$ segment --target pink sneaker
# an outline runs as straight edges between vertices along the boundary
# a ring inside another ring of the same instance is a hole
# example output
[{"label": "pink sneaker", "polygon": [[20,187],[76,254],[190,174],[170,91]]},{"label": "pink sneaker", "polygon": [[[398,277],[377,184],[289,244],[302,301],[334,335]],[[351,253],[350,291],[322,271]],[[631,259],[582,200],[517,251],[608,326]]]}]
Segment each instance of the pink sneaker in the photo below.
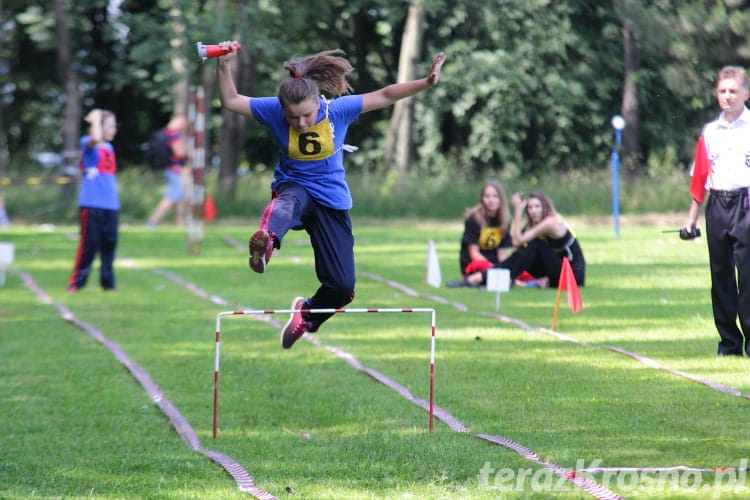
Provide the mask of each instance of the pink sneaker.
[{"label": "pink sneaker", "polygon": [[305,299],[302,297],[297,297],[292,301],[291,308],[298,311],[291,313],[288,321],[281,331],[281,342],[283,349],[290,349],[298,339],[307,332],[307,321],[305,321],[300,310],[304,307]]},{"label": "pink sneaker", "polygon": [[249,238],[249,265],[252,270],[258,273],[263,273],[273,253],[274,247],[272,234],[265,230],[259,229]]}]

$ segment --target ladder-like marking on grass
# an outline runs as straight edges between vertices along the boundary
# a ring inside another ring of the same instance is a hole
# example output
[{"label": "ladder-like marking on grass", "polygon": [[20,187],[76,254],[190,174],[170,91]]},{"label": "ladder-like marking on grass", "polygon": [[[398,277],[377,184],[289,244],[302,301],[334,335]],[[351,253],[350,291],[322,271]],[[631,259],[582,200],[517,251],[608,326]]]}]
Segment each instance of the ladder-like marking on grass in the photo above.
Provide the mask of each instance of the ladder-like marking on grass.
[{"label": "ladder-like marking on grass", "polygon": [[[507,447],[528,459],[536,462],[572,482],[596,498],[615,499],[620,496],[591,479],[578,475],[601,472],[636,471],[651,472],[680,470],[702,472],[746,472],[749,468],[741,467],[722,467],[696,468],[683,466],[665,467],[602,467],[590,469],[567,470],[553,463],[540,461],[537,454],[521,445],[503,437],[484,434],[469,434],[472,436]],[[346,352],[320,342],[316,337],[304,336],[307,340],[328,350],[345,360],[353,366],[400,393],[408,399],[421,406],[418,399],[413,397],[409,391],[387,377],[366,367]],[[701,379],[702,378],[660,366],[654,361],[642,356],[611,346],[606,348],[634,358],[652,367],[665,370],[732,395],[750,399],[750,397],[726,386]],[[386,284],[403,292],[408,295],[451,305],[458,310],[466,312],[470,309],[463,304],[449,301],[439,296],[419,293],[408,287],[393,280],[386,279],[374,274],[360,272],[359,275]],[[495,318],[531,331],[537,331],[552,335],[562,340],[593,348],[597,347],[552,330],[534,327],[517,319],[498,314],[481,312],[477,314]],[[228,301],[206,293],[200,288],[172,273],[154,268],[152,271],[178,283],[197,295],[220,305],[229,305]],[[434,407],[435,416],[451,428],[459,432],[468,432],[462,423],[440,408]],[[275,326],[281,326],[278,322],[271,320],[266,322]]]},{"label": "ladder-like marking on grass", "polygon": [[[535,327],[517,319],[491,312],[478,312],[477,314],[512,324],[529,331],[534,331],[553,336],[563,341],[594,349],[606,349],[627,356],[652,368],[664,371],[706,386],[718,391],[734,396],[750,400],[750,396],[726,385],[708,380],[681,370],[670,368],[662,365],[652,359],[615,346],[595,346],[554,330],[542,327]],[[383,283],[411,296],[435,301],[435,296],[420,293],[400,283],[369,273],[360,273],[361,276]],[[466,312],[468,307],[460,303],[451,303],[439,297],[441,303],[449,303],[458,310]]]},{"label": "ladder-like marking on grass", "polygon": [[[711,467],[701,468],[682,466],[654,467],[601,467],[568,471],[551,463],[549,469],[565,471],[566,479],[578,485],[597,498],[619,498],[619,496],[594,481],[578,475],[602,472],[657,472],[678,470],[700,472],[749,472],[750,468],[744,467]],[[384,375],[363,365],[351,355],[339,349],[322,343],[318,338],[304,335],[305,339],[328,350],[346,361],[355,368],[364,372],[418,405],[424,407],[409,391]],[[621,349],[614,346],[605,346],[604,348],[629,356],[653,368],[664,370],[732,395],[750,399],[750,395],[743,394],[730,387],[703,379],[688,373],[663,367],[653,360]],[[415,298],[422,298],[449,305],[462,312],[469,312],[469,307],[459,302],[452,302],[442,297],[420,293],[401,283],[370,273],[358,273],[358,275],[387,285]],[[557,337],[561,340],[592,348],[600,348],[553,330],[540,327],[534,327],[518,319],[495,313],[479,312],[478,314],[497,319],[530,331],[537,331]],[[524,446],[502,437],[483,434],[469,434],[475,437],[507,447],[528,459],[540,463],[538,455]],[[228,301],[211,296],[194,285],[171,273],[156,269],[151,272],[162,275],[178,283],[198,295],[220,304],[227,305]],[[446,411],[436,406],[434,415],[455,431],[469,433],[463,424]],[[225,237],[223,241],[244,251],[244,247],[235,242],[233,238]],[[255,317],[277,327],[281,326],[279,322],[262,317]]]},{"label": "ladder-like marking on grass", "polygon": [[[666,371],[675,375],[680,376],[722,392],[750,400],[750,396],[725,385],[704,379],[686,372],[665,367],[651,359],[614,346],[604,346],[604,348],[630,357],[653,368]],[[577,473],[615,472],[619,471],[628,472],[632,471],[655,472],[679,470],[701,472],[748,472],[750,468],[744,467],[713,467],[699,468],[683,466],[667,467],[602,467],[590,469],[572,470],[568,472],[569,480],[576,479]],[[468,306],[459,302],[452,302],[440,296],[419,293],[411,288],[396,281],[384,278],[376,274],[359,272],[358,275],[387,285],[415,298],[421,298],[449,305],[462,312],[469,312]],[[564,341],[591,348],[602,348],[598,346],[594,346],[568,335],[549,329],[541,327],[534,327],[518,319],[495,313],[479,312],[478,314],[500,320],[530,331],[536,331],[550,335]],[[476,436],[510,448],[528,458],[533,459],[526,454],[526,448],[505,438],[481,434]],[[353,358],[347,354],[345,359],[357,369],[368,370],[362,366]],[[225,237],[223,241],[241,250],[245,248],[230,237]],[[315,339],[314,342],[335,353],[336,349],[326,345]],[[455,422],[442,420],[454,430],[453,423],[461,424],[454,418]],[[468,432],[464,427],[460,432]]]},{"label": "ladder-like marking on grass", "polygon": [[[451,429],[457,432],[466,433],[473,437],[504,446],[518,453],[525,458],[536,463],[553,472],[563,479],[572,483],[595,498],[602,500],[620,500],[621,496],[586,476],[581,476],[554,463],[542,460],[539,455],[520,444],[501,436],[496,436],[485,434],[471,434],[461,422],[446,411],[436,405],[433,409],[434,416],[443,422]],[[316,345],[323,347],[355,368],[367,374],[376,380],[393,389],[408,400],[424,409],[426,405],[424,401],[414,397],[409,390],[382,374],[373,369],[367,367],[357,360],[353,355],[342,350],[325,344],[314,336],[304,335],[303,338]],[[154,270],[160,274],[181,283],[185,288],[202,297],[211,296],[198,287],[180,278],[173,274]],[[251,315],[256,319],[266,316]],[[292,310],[284,310],[288,313]],[[229,311],[230,315],[235,311]],[[277,327],[281,325],[277,321]]]},{"label": "ladder-like marking on grass", "polygon": [[[576,470],[567,470],[555,464],[538,461],[538,455],[525,447],[506,438],[484,434],[469,434],[472,436],[510,448],[530,460],[536,461],[555,472],[577,485],[593,496],[604,499],[616,499],[620,496],[588,478],[578,476],[579,473],[630,471],[654,472],[680,470],[702,472],[745,472],[750,471],[749,467],[722,467],[696,468],[684,466],[664,467],[604,467]],[[413,397],[409,391],[387,377],[363,365],[351,355],[334,347],[324,344],[314,337],[304,336],[312,343],[320,346],[339,356],[353,366],[395,390],[418,405],[424,407],[423,401]],[[750,397],[726,386],[702,379],[687,373],[663,367],[648,358],[611,346],[605,348],[632,357],[652,367],[665,370],[729,394],[749,399]],[[449,304],[459,311],[467,312],[469,308],[462,303],[449,301],[439,296],[419,293],[408,287],[395,281],[386,279],[372,273],[357,273],[361,276],[386,284],[411,296],[423,298],[445,304]],[[537,331],[553,335],[564,341],[575,343],[586,347],[597,348],[577,339],[546,328],[536,328],[520,320],[499,314],[480,312],[479,314],[501,320],[531,331]],[[228,305],[229,302],[217,296],[210,295],[195,285],[170,272],[152,268],[153,273],[161,275],[181,285],[196,295],[221,305]],[[434,412],[436,417],[455,431],[469,433],[462,423],[439,407],[435,407]],[[279,328],[281,324],[271,319],[255,317]],[[228,237],[224,241],[238,248],[245,250]]]},{"label": "ladder-like marking on grass", "polygon": [[227,455],[211,450],[204,449],[194,431],[188,422],[174,405],[166,398],[161,390],[141,366],[131,360],[120,346],[106,337],[103,333],[92,325],[79,319],[65,305],[54,302],[46,292],[37,285],[30,274],[16,270],[10,270],[22,279],[26,287],[33,291],[37,297],[42,303],[51,304],[57,309],[63,319],[75,325],[85,331],[109,350],[120,363],[126,367],[133,377],[137,380],[160,410],[165,414],[176,431],[190,448],[206,456],[225,469],[235,481],[240,490],[248,493],[259,500],[271,500],[276,498],[273,494],[256,487],[252,476],[236,461]]}]

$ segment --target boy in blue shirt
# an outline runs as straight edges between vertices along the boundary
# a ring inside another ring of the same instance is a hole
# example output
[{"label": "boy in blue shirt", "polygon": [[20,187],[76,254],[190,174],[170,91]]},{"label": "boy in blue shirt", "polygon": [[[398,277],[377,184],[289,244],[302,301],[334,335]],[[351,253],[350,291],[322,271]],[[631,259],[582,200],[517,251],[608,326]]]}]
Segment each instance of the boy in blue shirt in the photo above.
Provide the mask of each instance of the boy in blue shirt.
[{"label": "boy in blue shirt", "polygon": [[115,154],[111,143],[117,131],[116,116],[110,111],[95,108],[84,118],[89,124],[89,133],[80,139],[81,156],[80,163],[82,174],[78,203],[80,218],[80,237],[73,270],[66,289],[70,292],[74,292],[85,286],[96,254],[100,254],[100,284],[103,290],[113,290],[116,286],[113,266],[118,238],[119,214],[120,206],[116,173],[117,169]]}]

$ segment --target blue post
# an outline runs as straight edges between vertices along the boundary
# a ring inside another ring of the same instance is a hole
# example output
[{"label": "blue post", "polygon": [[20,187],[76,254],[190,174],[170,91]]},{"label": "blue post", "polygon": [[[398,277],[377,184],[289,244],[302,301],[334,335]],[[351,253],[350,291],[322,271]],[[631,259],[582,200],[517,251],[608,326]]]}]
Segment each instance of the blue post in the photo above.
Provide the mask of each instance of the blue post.
[{"label": "blue post", "polygon": [[612,174],[612,204],[613,220],[615,236],[619,238],[619,153],[622,137],[622,130],[625,126],[625,121],[623,117],[619,115],[612,116],[611,123],[614,129],[614,145],[611,156]]}]

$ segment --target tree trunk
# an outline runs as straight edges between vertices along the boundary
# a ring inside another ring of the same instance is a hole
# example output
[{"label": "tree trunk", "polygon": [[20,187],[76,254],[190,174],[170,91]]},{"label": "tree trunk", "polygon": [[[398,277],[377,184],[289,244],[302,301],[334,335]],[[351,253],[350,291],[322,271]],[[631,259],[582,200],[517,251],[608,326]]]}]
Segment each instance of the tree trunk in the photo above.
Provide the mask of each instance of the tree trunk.
[{"label": "tree trunk", "polygon": [[[8,176],[8,170],[9,154],[7,136],[7,132],[4,124],[3,107],[0,103],[0,178]],[[4,66],[6,61],[0,58],[0,66]],[[2,201],[2,197],[0,194],[0,204]]]},{"label": "tree trunk", "polygon": [[76,171],[79,153],[78,142],[80,134],[80,124],[82,113],[82,97],[80,89],[80,77],[73,67],[70,27],[65,0],[54,0],[55,18],[55,36],[58,70],[65,97],[61,123],[61,132],[63,140],[63,158],[66,173],[71,173]]},{"label": "tree trunk", "polygon": [[[7,133],[4,127],[2,107],[0,105],[0,178],[8,176],[8,165],[9,155],[7,139]],[[0,199],[2,198],[0,195]]]},{"label": "tree trunk", "polygon": [[[0,178],[8,176],[8,164],[9,160],[8,139],[4,118],[3,107],[0,102]],[[0,67],[9,67],[9,63],[7,59],[3,57],[3,53],[0,53]],[[0,14],[4,15],[3,6],[2,0],[0,0]],[[0,209],[4,206],[2,195],[0,192]]]},{"label": "tree trunk", "polygon": [[182,14],[175,2],[170,10],[170,14],[173,37],[170,41],[171,50],[171,64],[173,71],[178,77],[173,88],[173,115],[185,115],[187,111],[189,84],[188,77],[189,79],[188,63],[185,57],[182,48],[185,39],[184,35],[186,28],[182,19]]},{"label": "tree trunk", "polygon": [[623,26],[624,48],[624,85],[621,111],[627,125],[622,134],[622,151],[621,158],[626,172],[634,176],[638,175],[642,159],[639,137],[639,108],[637,79],[640,68],[640,50],[638,38],[633,21],[626,18]]},{"label": "tree trunk", "polygon": [[[400,177],[407,173],[413,156],[412,132],[413,112],[413,96],[396,102],[392,113],[385,146],[385,157],[386,165],[394,166]],[[410,4],[402,39],[399,61],[398,78],[399,82],[409,81],[415,79],[415,65],[419,58],[424,26],[425,13],[423,0],[413,0]]]}]

